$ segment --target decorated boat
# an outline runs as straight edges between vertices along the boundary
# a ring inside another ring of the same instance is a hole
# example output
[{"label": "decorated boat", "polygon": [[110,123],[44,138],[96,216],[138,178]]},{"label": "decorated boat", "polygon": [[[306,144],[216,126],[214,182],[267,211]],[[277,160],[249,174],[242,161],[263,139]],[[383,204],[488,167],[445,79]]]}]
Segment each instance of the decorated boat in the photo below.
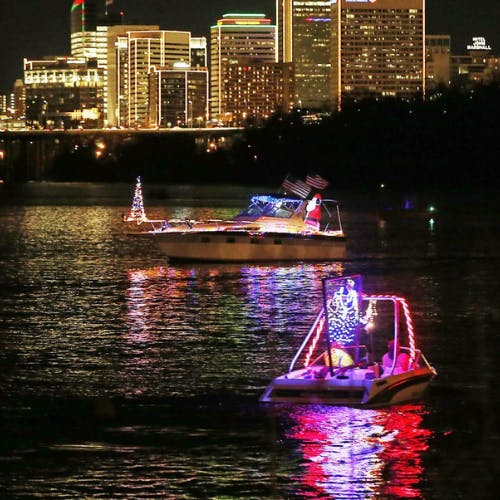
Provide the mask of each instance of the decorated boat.
[{"label": "decorated boat", "polygon": [[310,261],[344,259],[346,239],[343,232],[338,201],[324,198],[320,192],[327,184],[317,177],[309,176],[309,183],[287,177],[283,183],[281,193],[252,196],[246,209],[228,220],[152,220],[147,217],[144,208],[139,178],[131,209],[125,220],[129,228],[130,235],[154,240],[169,259],[182,260],[265,262],[263,261]]},{"label": "decorated boat", "polygon": [[307,334],[292,360],[287,373],[274,378],[259,400],[268,403],[313,403],[369,407],[377,407],[409,403],[421,400],[430,383],[437,373],[417,346],[415,331],[408,302],[402,297],[394,295],[371,295],[363,293],[361,275],[343,277],[327,278],[323,279],[323,302]]}]

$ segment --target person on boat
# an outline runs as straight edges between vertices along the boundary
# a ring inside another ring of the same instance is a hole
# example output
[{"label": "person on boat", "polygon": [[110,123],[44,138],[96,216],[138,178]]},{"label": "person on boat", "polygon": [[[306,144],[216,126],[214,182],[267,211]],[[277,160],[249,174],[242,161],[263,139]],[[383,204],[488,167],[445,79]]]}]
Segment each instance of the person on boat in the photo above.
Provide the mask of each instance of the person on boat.
[{"label": "person on boat", "polygon": [[[409,355],[406,353],[400,351],[399,345],[395,345],[395,340],[389,341],[387,346],[388,350],[384,355],[382,359],[383,376],[393,375],[405,372],[409,369]],[[396,359],[394,363],[394,356]]]},{"label": "person on boat", "polygon": [[325,365],[330,366],[330,358],[333,367],[345,367],[354,365],[354,362],[351,356],[343,349],[342,345],[337,342],[333,342],[330,347],[330,357],[327,350],[324,354],[324,361]]},{"label": "person on boat", "polygon": [[322,198],[320,194],[315,194],[308,202],[306,206],[306,212],[305,223],[310,226],[315,230],[320,230],[321,206]]}]

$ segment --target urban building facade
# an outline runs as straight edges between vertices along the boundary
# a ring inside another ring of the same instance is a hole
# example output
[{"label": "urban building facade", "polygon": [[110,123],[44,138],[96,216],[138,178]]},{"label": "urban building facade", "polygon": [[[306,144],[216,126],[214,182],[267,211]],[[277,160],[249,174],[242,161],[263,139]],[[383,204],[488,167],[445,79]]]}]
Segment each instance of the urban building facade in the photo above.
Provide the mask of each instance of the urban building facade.
[{"label": "urban building facade", "polygon": [[8,100],[8,96],[5,94],[0,94],[0,119],[4,119],[7,118],[7,108],[8,108],[7,104]]},{"label": "urban building facade", "polygon": [[264,14],[225,14],[218,20],[216,25],[211,27],[211,74],[210,78],[211,102],[210,106],[212,118],[223,122],[230,107],[228,90],[228,73],[231,66],[234,70],[234,65],[238,65],[240,60],[244,60],[245,64],[262,65],[274,63],[276,59],[275,44],[276,28]]},{"label": "urban building facade", "polygon": [[484,37],[475,36],[464,55],[451,55],[450,35],[428,35],[425,31],[425,0],[276,0],[276,25],[263,13],[231,13],[223,15],[210,30],[210,57],[206,37],[191,37],[190,32],[161,30],[158,25],[123,24],[124,14],[117,9],[113,0],[70,0],[71,56],[49,57],[36,61],[25,60],[24,81],[18,81],[3,114],[22,121],[27,113],[31,123],[58,126],[110,127],[193,126],[210,118],[222,125],[242,125],[250,119],[260,122],[277,110],[286,111],[295,107],[308,108],[308,117],[324,116],[323,111],[339,108],[346,99],[385,96],[403,99],[424,98],[427,89],[431,90],[441,85],[457,84],[468,88],[500,78],[500,58],[493,55]]},{"label": "urban building facade", "polygon": [[172,68],[154,68],[150,74],[150,95],[149,99],[150,107],[149,118],[150,126],[163,128],[176,127],[204,127],[208,119],[209,85],[208,72],[207,68],[191,68],[186,64],[178,63]]},{"label": "urban building facade", "polygon": [[190,66],[190,40],[191,36],[189,32],[157,30],[159,31],[132,31],[127,33],[126,44],[126,50],[128,54],[126,83],[128,87],[126,91],[128,98],[127,106],[128,112],[127,126],[143,127],[149,126],[148,120],[149,106],[149,73],[153,67],[166,67],[173,68],[176,63],[184,63]]},{"label": "urban building facade", "polygon": [[101,26],[97,26],[96,31],[96,54],[98,67],[103,69],[103,103],[104,125],[112,127],[120,125],[119,116],[119,108],[118,101],[125,98],[125,94],[120,94],[119,90],[118,66],[119,68],[118,57],[119,52],[117,44],[120,37],[125,37],[129,31],[155,31],[159,30],[159,26],[153,25],[121,25]]},{"label": "urban building facade", "polygon": [[71,55],[75,58],[96,58],[96,45],[95,40],[98,14],[96,0],[73,0],[70,16],[71,24]]},{"label": "urban building facade", "polygon": [[463,55],[451,56],[451,80],[453,84],[471,88],[479,83],[488,83],[496,79],[500,79],[500,58],[492,55],[492,49],[484,37],[478,36],[472,38],[472,43],[467,45],[467,54]]},{"label": "urban building facade", "polygon": [[249,59],[242,58],[228,62],[225,75],[225,83],[222,88],[222,100],[225,104],[224,109],[223,123],[232,126],[241,126],[247,124],[258,125],[268,119],[271,114],[278,111],[287,113],[293,106],[293,75],[292,64],[280,63],[263,63]]},{"label": "urban building facade", "polygon": [[425,0],[378,0],[374,2],[369,0],[332,0],[332,64],[331,93],[338,109],[345,98],[357,99],[373,96],[386,96],[404,99],[423,98],[425,91]]},{"label": "urban building facade", "polygon": [[321,108],[329,105],[331,101],[330,90],[331,64],[331,0],[277,0],[276,5],[277,27],[277,57],[279,62],[293,63],[295,79],[295,104],[300,107],[315,108]]},{"label": "urban building facade", "polygon": [[451,54],[451,39],[450,35],[427,35],[425,40],[426,54],[426,87],[427,91],[431,91],[441,85],[447,86],[450,84]]},{"label": "urban building facade", "polygon": [[103,121],[102,70],[98,68],[95,60],[75,59],[67,57],[58,57],[39,60],[24,60],[24,81],[26,105],[26,119],[32,126],[54,128],[76,128],[80,126],[87,128],[102,128]]},{"label": "urban building facade", "polygon": [[25,116],[25,112],[26,90],[25,85],[22,79],[16,79],[14,83],[13,90],[11,96],[10,109],[12,117],[17,120],[21,119]]},{"label": "urban building facade", "polygon": [[208,68],[207,47],[207,41],[206,37],[191,37],[190,42],[190,51],[191,67],[196,68]]}]

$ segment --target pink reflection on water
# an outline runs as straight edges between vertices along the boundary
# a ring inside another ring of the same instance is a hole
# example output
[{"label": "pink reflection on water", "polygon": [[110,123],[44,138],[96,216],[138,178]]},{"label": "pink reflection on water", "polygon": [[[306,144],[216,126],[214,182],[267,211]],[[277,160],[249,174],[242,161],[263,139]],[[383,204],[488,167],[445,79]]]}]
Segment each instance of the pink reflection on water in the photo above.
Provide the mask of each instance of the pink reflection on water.
[{"label": "pink reflection on water", "polygon": [[170,266],[128,270],[129,285],[126,295],[130,333],[139,342],[147,339],[151,329],[165,321],[179,320],[184,313],[197,314],[201,311],[214,317],[232,314],[236,311],[247,310],[250,317],[254,319],[258,317],[262,322],[279,321],[291,311],[310,310],[312,315],[321,292],[321,277],[332,272],[338,274],[343,270],[340,264],[331,263],[327,264],[302,264],[285,266],[273,265],[222,265],[208,266],[204,265],[180,267]]},{"label": "pink reflection on water", "polygon": [[300,406],[290,410],[289,416],[294,424],[285,437],[296,440],[301,454],[302,476],[298,479],[304,486],[304,496],[343,498],[420,498],[419,483],[423,475],[422,454],[428,447],[428,442],[431,432],[423,426],[423,406],[408,406],[377,410],[316,406]]}]

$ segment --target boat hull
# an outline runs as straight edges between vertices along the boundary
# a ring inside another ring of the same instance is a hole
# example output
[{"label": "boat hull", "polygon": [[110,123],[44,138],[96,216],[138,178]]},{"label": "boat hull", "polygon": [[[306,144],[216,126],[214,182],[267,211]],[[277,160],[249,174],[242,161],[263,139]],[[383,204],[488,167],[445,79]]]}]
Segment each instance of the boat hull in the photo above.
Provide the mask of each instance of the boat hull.
[{"label": "boat hull", "polygon": [[359,406],[371,408],[410,403],[420,400],[427,389],[432,379],[435,375],[435,371],[431,368],[423,367],[402,373],[381,378],[375,378],[373,370],[357,368],[342,371],[340,375],[318,377],[318,370],[310,369],[298,370],[274,379],[260,398],[261,402],[277,403],[322,404],[345,406]]},{"label": "boat hull", "polygon": [[235,262],[296,261],[308,261],[337,260],[345,258],[345,238],[341,236],[319,235],[292,235],[285,233],[276,233],[254,234],[244,232],[216,231],[170,232],[148,234],[158,245],[161,251],[171,260],[183,260]]}]

